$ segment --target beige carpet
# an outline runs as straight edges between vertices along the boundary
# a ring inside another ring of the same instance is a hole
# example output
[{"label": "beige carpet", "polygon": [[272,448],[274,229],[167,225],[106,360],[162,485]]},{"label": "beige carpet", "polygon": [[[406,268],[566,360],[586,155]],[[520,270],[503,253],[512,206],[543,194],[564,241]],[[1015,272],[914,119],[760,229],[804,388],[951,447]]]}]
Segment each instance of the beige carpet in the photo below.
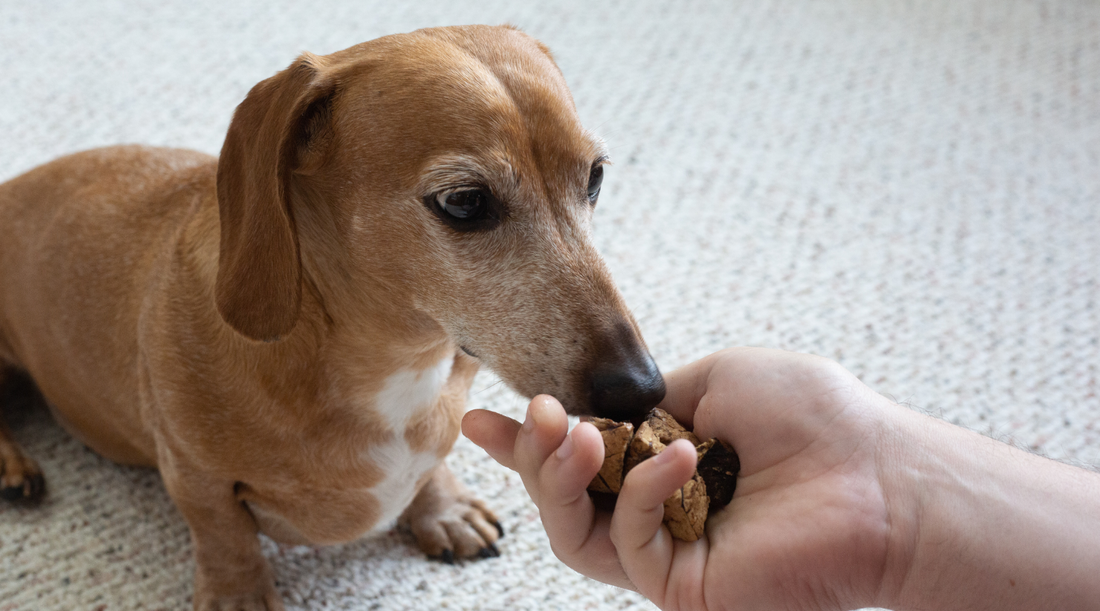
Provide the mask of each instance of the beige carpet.
[{"label": "beige carpet", "polygon": [[[292,2],[201,0],[177,2],[54,1],[0,3],[0,180],[70,151],[120,142],[140,142],[218,151],[232,110],[252,84],[286,65],[302,50],[326,53],[384,34],[443,24],[513,22],[551,45],[573,89],[582,118],[611,144],[614,159],[596,217],[596,238],[665,371],[728,345],[751,344],[818,353],[837,359],[881,392],[960,424],[1060,459],[1100,466],[1100,5],[1094,2],[952,1],[550,2],[536,6],[514,0]],[[32,412],[15,430],[46,470],[50,495],[38,509],[0,507],[0,611],[189,609],[192,565],[186,527],[152,471],[118,467],[88,452],[39,412]],[[462,439],[450,460],[460,475],[498,508],[508,532],[500,558],[453,567],[427,561],[397,531],[345,546],[322,548],[264,546],[292,609],[650,609],[639,597],[588,581],[556,563],[519,481]],[[471,404],[518,415],[526,403],[483,374]]]}]

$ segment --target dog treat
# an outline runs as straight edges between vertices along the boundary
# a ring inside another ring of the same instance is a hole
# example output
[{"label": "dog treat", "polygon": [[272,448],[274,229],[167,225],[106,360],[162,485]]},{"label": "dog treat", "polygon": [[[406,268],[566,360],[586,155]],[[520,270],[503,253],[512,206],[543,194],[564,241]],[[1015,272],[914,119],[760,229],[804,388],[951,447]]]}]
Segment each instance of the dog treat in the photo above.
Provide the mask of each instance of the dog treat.
[{"label": "dog treat", "polygon": [[698,459],[696,471],[705,484],[707,494],[710,498],[711,507],[719,508],[724,507],[732,500],[740,467],[739,458],[731,445],[716,439],[712,439],[697,446]]},{"label": "dog treat", "polygon": [[601,433],[605,447],[605,458],[600,471],[592,481],[588,489],[592,491],[617,494],[620,490],[624,471],[624,463],[629,445],[634,433],[634,426],[629,422],[620,422],[603,418],[594,418],[590,421]]},{"label": "dog treat", "polygon": [[635,430],[631,423],[599,418],[590,420],[601,433],[605,446],[605,459],[600,471],[588,486],[588,491],[615,494],[619,492],[624,476],[637,464],[656,455],[677,439],[689,439],[696,447],[698,459],[696,472],[691,479],[664,502],[664,522],[673,536],[684,541],[693,541],[702,536],[709,513],[727,505],[732,498],[740,465],[737,455],[733,448],[721,440],[713,439],[702,442],[691,432],[686,430],[666,412],[655,407]]},{"label": "dog treat", "polygon": [[664,501],[664,522],[673,537],[686,541],[695,541],[703,535],[705,528],[705,522],[708,516],[710,502],[704,483],[697,473],[689,481],[672,495]]},{"label": "dog treat", "polygon": [[695,445],[699,445],[700,441],[695,434],[687,430],[667,412],[658,408],[654,408],[647,416],[645,423],[651,427],[656,438],[666,446],[679,439],[687,439]]}]

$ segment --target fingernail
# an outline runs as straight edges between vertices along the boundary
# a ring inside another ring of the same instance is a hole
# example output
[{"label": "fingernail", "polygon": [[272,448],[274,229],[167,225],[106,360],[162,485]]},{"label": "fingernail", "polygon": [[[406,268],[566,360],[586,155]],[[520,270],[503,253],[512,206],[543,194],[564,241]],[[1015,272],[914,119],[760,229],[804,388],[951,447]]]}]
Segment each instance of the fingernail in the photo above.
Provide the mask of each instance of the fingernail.
[{"label": "fingernail", "polygon": [[656,464],[663,464],[667,463],[671,461],[673,457],[672,452],[668,452],[669,448],[666,448],[660,452],[654,457],[651,460]]},{"label": "fingernail", "polygon": [[564,460],[571,456],[574,449],[571,435],[567,435],[562,443],[556,451],[555,456],[560,460]]},{"label": "fingernail", "polygon": [[534,427],[534,421],[533,412],[535,408],[533,402],[528,408],[525,419],[521,427],[524,432],[530,432]]},{"label": "fingernail", "polygon": [[532,430],[536,425],[542,426],[547,420],[548,400],[544,397],[538,397],[530,403],[527,414],[527,418],[524,423],[523,428],[528,432]]}]

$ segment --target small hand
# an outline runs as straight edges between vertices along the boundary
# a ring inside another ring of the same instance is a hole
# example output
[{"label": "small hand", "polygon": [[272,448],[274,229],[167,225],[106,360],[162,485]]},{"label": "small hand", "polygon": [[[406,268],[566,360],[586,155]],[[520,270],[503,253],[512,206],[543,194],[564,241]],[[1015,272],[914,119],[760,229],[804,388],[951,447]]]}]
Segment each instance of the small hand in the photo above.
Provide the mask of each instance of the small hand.
[{"label": "small hand", "polygon": [[472,410],[463,421],[463,432],[503,465],[519,472],[541,515],[554,552],[566,565],[593,578],[638,591],[664,609],[757,608],[845,609],[876,602],[888,561],[889,519],[879,471],[880,451],[890,404],[835,363],[816,357],[763,349],[735,349],[717,353],[665,376],[669,392],[661,406],[703,438],[718,437],[734,445],[741,457],[742,469],[733,501],[708,519],[706,537],[690,543],[672,539],[661,523],[663,500],[691,477],[696,456],[689,442],[678,442],[628,473],[613,513],[596,510],[585,489],[603,461],[603,444],[598,430],[581,422],[568,436],[565,412],[554,398],[543,396],[532,399],[524,425],[489,411]]}]

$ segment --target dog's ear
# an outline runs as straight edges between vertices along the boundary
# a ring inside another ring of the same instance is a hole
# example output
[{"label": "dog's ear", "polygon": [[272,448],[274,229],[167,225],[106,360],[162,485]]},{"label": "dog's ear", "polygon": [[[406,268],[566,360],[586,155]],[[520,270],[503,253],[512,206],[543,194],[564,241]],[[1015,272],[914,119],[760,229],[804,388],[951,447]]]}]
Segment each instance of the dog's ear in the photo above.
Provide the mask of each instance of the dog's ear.
[{"label": "dog's ear", "polygon": [[322,77],[322,58],[306,54],[285,70],[256,85],[236,110],[220,155],[217,174],[217,192],[221,227],[219,264],[215,291],[218,311],[226,322],[243,335],[256,340],[273,341],[290,332],[298,320],[301,303],[301,266],[297,233],[289,199],[289,183],[300,153],[309,150],[309,138],[316,133],[318,120],[326,120],[334,87],[331,81]]}]

